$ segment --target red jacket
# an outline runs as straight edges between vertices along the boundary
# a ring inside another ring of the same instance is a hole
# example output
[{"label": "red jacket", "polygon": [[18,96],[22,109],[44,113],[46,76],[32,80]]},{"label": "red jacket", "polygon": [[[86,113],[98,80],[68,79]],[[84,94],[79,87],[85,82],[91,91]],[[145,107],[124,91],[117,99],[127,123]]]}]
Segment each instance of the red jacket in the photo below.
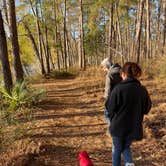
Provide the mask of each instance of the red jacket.
[{"label": "red jacket", "polygon": [[81,166],[94,166],[88,155],[86,151],[83,151],[79,153],[79,157],[78,157],[80,165]]}]

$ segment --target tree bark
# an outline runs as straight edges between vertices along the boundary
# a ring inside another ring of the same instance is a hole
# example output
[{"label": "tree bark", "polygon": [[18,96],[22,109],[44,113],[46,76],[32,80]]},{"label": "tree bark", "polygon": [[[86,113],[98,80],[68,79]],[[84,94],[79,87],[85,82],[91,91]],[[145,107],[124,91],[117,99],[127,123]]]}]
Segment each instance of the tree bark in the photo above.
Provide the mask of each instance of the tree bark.
[{"label": "tree bark", "polygon": [[121,58],[121,63],[123,66],[124,62],[124,57],[123,54],[124,56],[123,52],[123,48],[122,43],[123,43],[122,41],[122,37],[120,27],[120,23],[118,10],[117,5],[116,3],[115,8],[116,14],[117,28],[119,43],[120,51],[122,55]]},{"label": "tree bark", "polygon": [[160,30],[160,23],[161,19],[160,21],[161,13],[161,5],[162,1],[161,3],[162,0],[159,0],[157,10],[157,16],[156,29],[157,27],[156,31],[155,42],[153,48],[154,46],[155,51],[155,55],[159,55],[160,49],[160,41],[161,37]]},{"label": "tree bark", "polygon": [[8,56],[7,44],[5,32],[3,22],[1,11],[0,9],[0,58],[2,66],[2,70],[3,78],[5,87],[9,92],[12,87],[12,76],[11,72],[10,67]]},{"label": "tree bark", "polygon": [[109,18],[109,30],[108,37],[109,35],[108,42],[108,58],[109,56],[112,61],[112,49],[111,51],[112,44],[113,30],[113,19],[114,13],[113,15],[114,9],[113,2],[111,2],[109,9],[110,9]]},{"label": "tree bark", "polygon": [[49,74],[51,70],[50,65],[50,56],[49,49],[48,36],[48,32],[47,21],[48,20],[44,19],[43,15],[42,2],[43,1],[39,1],[40,11],[40,15],[44,31],[44,36],[42,32],[41,34],[41,38],[43,46],[43,49],[45,57],[46,66],[47,74]]},{"label": "tree bark", "polygon": [[46,47],[45,45],[46,49],[45,47],[46,51],[45,50],[46,57],[46,61],[47,73],[50,73],[51,69],[50,68],[50,58],[49,49],[48,36],[48,29],[46,25],[45,26],[45,39]]},{"label": "tree bark", "polygon": [[55,24],[54,35],[54,39],[55,51],[57,59],[57,66],[59,71],[60,69],[60,58],[59,54],[58,41],[58,30],[57,23],[58,25],[57,18],[57,11],[58,7],[56,3],[56,0],[53,1],[54,5],[53,4],[54,8],[53,6],[54,14],[55,23],[54,21]]},{"label": "tree bark", "polygon": [[141,38],[142,24],[143,12],[144,4],[144,0],[140,0],[139,2],[137,16],[137,20],[138,18],[136,28],[135,44],[135,50],[136,52],[135,51],[136,58],[136,62],[139,63],[140,61],[140,50]]},{"label": "tree bark", "polygon": [[79,52],[79,63],[80,69],[81,67],[84,71],[86,68],[86,63],[85,56],[84,41],[84,37],[83,22],[83,7],[82,0],[79,0],[79,6],[80,10],[79,17],[79,34],[80,32],[79,37],[79,50],[78,48]]},{"label": "tree bark", "polygon": [[64,62],[66,72],[67,70],[67,51],[66,38],[66,0],[64,2],[64,28],[63,26],[64,30],[64,42],[63,40],[64,44]]},{"label": "tree bark", "polygon": [[43,57],[42,42],[42,38],[41,34],[42,36],[41,32],[39,20],[38,15],[38,8],[36,3],[36,24],[37,28],[38,42],[39,53],[41,62],[42,75],[45,75],[46,72],[45,69]]},{"label": "tree bark", "polygon": [[24,27],[27,33],[27,35],[31,42],[34,52],[35,55],[39,62],[41,71],[41,74],[43,74],[43,70],[45,70],[41,67],[43,67],[39,52],[37,45],[33,36],[27,24],[28,23],[23,22]]},{"label": "tree bark", "polygon": [[166,43],[166,1],[163,1],[163,5],[164,19],[164,25],[163,38],[163,47],[165,47]]},{"label": "tree bark", "polygon": [[146,0],[146,58],[150,58],[150,15],[149,4],[149,0]]},{"label": "tree bark", "polygon": [[9,7],[10,23],[10,33],[12,45],[12,49],[13,55],[14,66],[16,81],[23,81],[24,77],[23,79],[23,70],[21,62],[19,46],[18,39],[18,35],[16,21],[15,5],[15,1],[13,0],[9,0]]},{"label": "tree bark", "polygon": [[3,6],[3,10],[5,14],[5,18],[8,25],[9,23],[8,13],[6,0],[2,0]]}]

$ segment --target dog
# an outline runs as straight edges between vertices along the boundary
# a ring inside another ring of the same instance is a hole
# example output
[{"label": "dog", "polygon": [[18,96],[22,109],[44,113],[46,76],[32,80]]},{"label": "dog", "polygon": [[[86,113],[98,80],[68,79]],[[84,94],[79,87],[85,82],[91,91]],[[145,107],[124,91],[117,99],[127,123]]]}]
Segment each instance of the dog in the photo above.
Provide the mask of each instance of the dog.
[{"label": "dog", "polygon": [[83,152],[80,152],[78,157],[79,161],[79,165],[82,166],[94,166],[94,165],[90,159],[87,152],[85,151],[81,151]]}]

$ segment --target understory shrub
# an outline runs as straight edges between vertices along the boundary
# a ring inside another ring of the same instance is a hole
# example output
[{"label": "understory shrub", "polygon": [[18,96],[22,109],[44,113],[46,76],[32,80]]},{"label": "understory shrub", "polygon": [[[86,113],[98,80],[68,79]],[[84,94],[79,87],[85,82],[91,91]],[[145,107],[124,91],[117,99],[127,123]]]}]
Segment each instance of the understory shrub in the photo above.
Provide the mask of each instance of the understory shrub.
[{"label": "understory shrub", "polygon": [[159,57],[158,57],[151,59],[145,61],[141,63],[142,65],[141,64],[143,71],[143,73],[149,77],[154,78],[166,76],[166,56],[161,56]]},{"label": "understory shrub", "polygon": [[0,87],[1,99],[2,97],[1,102],[2,102],[1,105],[5,108],[12,110],[16,110],[25,107],[29,107],[36,104],[36,103],[40,101],[45,94],[45,92],[42,88],[42,90],[38,90],[31,87],[25,82],[17,82],[14,86],[12,90],[10,92],[6,90],[6,89],[2,84]]},{"label": "understory shrub", "polygon": [[165,77],[166,75],[166,56],[162,56],[160,61],[158,65],[159,66],[160,74],[160,75]]},{"label": "understory shrub", "polygon": [[40,90],[36,88],[32,88],[28,83],[24,81],[25,82],[17,82],[14,86],[12,90],[10,92],[5,89],[3,85],[0,85],[0,136],[0,152],[4,151],[7,147],[9,145],[14,141],[17,140],[23,136],[28,130],[27,131],[27,126],[28,124],[22,122],[29,120],[32,118],[32,111],[34,110],[33,106],[37,105],[42,99],[46,94],[45,90],[42,89]]},{"label": "understory shrub", "polygon": [[73,77],[71,78],[75,77],[76,73],[72,71],[67,71],[63,70],[59,71],[55,70],[56,71],[52,71],[50,75],[51,75],[51,77],[59,79],[64,78],[70,78]]}]

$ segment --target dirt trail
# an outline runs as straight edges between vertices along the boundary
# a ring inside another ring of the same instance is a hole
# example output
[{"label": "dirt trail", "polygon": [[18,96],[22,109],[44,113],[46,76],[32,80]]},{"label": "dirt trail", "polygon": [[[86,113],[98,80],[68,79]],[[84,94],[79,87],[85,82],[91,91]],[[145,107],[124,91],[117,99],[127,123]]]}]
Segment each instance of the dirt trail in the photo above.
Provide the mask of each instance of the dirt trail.
[{"label": "dirt trail", "polygon": [[[93,81],[83,82],[83,84],[81,80],[76,79],[74,80],[62,80],[50,81],[49,83],[45,83],[37,86],[42,87],[47,89],[47,98],[39,105],[40,109],[34,113],[34,121],[33,128],[29,129],[31,134],[25,135],[28,137],[37,145],[35,155],[31,154],[30,160],[28,162],[29,166],[33,165],[66,166],[74,166],[78,164],[77,156],[80,151],[84,150],[88,151],[97,165],[104,165],[103,162],[107,163],[111,163],[111,157],[109,159],[103,157],[107,153],[111,155],[110,150],[112,148],[107,149],[105,144],[108,143],[105,135],[106,127],[103,115],[103,105],[95,93],[93,93],[96,88]],[[96,155],[100,155],[101,157],[97,159]],[[103,91],[99,87],[98,91]]]},{"label": "dirt trail", "polygon": [[[103,102],[100,100],[103,92],[103,87],[93,80],[66,79],[64,80],[51,80],[44,83],[38,84],[38,86],[47,89],[47,97],[44,101],[40,103],[38,110],[34,112],[34,118],[33,122],[26,122],[28,123],[32,123],[28,133],[22,141],[29,139],[29,145],[25,144],[25,149],[22,155],[17,156],[12,161],[13,165],[30,166],[77,166],[78,162],[77,158],[80,151],[85,150],[88,152],[93,161],[96,166],[111,166],[111,138],[106,134],[107,128],[103,114]],[[166,106],[164,102],[166,101],[163,97],[160,102],[153,90],[158,87],[154,85],[152,90],[150,87],[151,85],[148,81],[147,84],[153,97],[154,107],[150,116],[145,118],[145,133],[146,139],[140,142],[134,143],[132,147],[134,160],[136,166],[162,166],[166,165],[164,160],[165,152],[165,146],[164,141],[160,139],[165,139],[165,110]],[[156,110],[160,110],[159,109],[163,111],[158,113],[162,116],[157,116]],[[162,93],[165,94],[165,90],[163,88]],[[166,85],[163,82],[163,87]],[[155,85],[155,82],[151,83]]]}]

